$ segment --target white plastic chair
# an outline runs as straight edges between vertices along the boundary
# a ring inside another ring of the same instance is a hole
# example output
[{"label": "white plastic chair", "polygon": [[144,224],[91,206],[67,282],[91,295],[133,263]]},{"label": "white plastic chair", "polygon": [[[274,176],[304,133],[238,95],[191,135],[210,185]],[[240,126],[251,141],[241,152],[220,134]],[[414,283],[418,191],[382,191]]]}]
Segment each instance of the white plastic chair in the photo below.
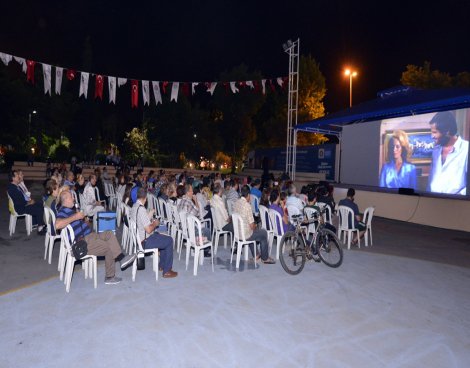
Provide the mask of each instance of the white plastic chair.
[{"label": "white plastic chair", "polygon": [[270,225],[273,232],[273,245],[275,239],[276,243],[276,259],[279,259],[280,246],[282,238],[284,234],[283,220],[281,216],[277,211],[273,209],[269,209],[268,212],[270,220]]},{"label": "white plastic chair", "polygon": [[[358,244],[359,249],[360,247],[360,234],[359,230],[355,228],[354,224],[355,216],[353,210],[348,207],[344,206],[338,206],[339,218],[338,237],[345,243],[347,242],[348,249],[350,249],[352,237],[355,232],[357,234]],[[344,239],[342,238],[344,233]]]},{"label": "white plastic chair", "polygon": [[120,227],[123,213],[123,204],[124,206],[123,199],[125,189],[125,185],[121,185],[116,193],[117,202],[116,200],[116,216],[117,226]]},{"label": "white plastic chair", "polygon": [[325,208],[325,212],[323,214],[323,219],[325,223],[328,223],[332,225],[332,215],[333,211],[331,207],[327,204],[323,202],[317,202],[316,205],[323,211]]},{"label": "white plastic chair", "polygon": [[105,194],[109,199],[109,208],[110,210],[116,207],[117,205],[117,197],[113,184],[110,182],[105,182],[103,183],[104,185]]},{"label": "white plastic chair", "polygon": [[[65,269],[65,273],[64,282],[66,286],[66,292],[69,293],[76,259],[73,255],[71,248],[71,244],[73,244],[74,240],[74,233],[71,225],[67,225],[61,232],[61,246],[64,246],[66,251]],[[86,255],[81,259],[83,266],[86,280],[89,277],[94,279],[94,288],[97,289],[97,257],[94,255]],[[61,271],[61,277],[62,275],[62,269]]]},{"label": "white plastic chair", "polygon": [[258,197],[254,195],[250,195],[250,202],[252,210],[254,216],[258,216],[259,214],[259,199]]},{"label": "white plastic chair", "polygon": [[122,233],[121,244],[124,250],[127,254],[130,254],[130,251],[132,243],[132,239],[129,230],[130,213],[131,209],[130,206],[129,206],[124,203],[122,204],[123,212],[123,229]]},{"label": "white plastic chair", "polygon": [[214,251],[215,255],[217,254],[218,246],[221,236],[225,237],[224,238],[224,247],[226,250],[227,244],[227,239],[230,235],[230,244],[234,243],[233,242],[233,234],[229,231],[223,231],[223,223],[222,214],[220,209],[213,206],[211,206],[211,212],[214,224],[213,227],[213,233],[212,240],[213,238],[215,243],[214,246]]},{"label": "white plastic chair", "polygon": [[241,216],[233,212],[232,218],[234,229],[234,239],[231,251],[231,255],[230,264],[233,261],[234,245],[237,244],[237,249],[236,268],[238,269],[239,267],[242,249],[245,245],[245,259],[248,260],[249,249],[249,245],[253,243],[254,253],[255,268],[256,266],[256,241],[250,241],[246,240],[243,230],[243,225]]},{"label": "white plastic chair", "polygon": [[295,222],[292,218],[292,216],[300,215],[301,213],[299,209],[297,207],[293,206],[287,206],[287,210],[289,219],[289,222],[294,225],[295,223]]},{"label": "white plastic chair", "polygon": [[369,236],[370,238],[370,243],[371,247],[373,245],[372,236],[372,228],[371,223],[372,225],[372,220],[375,209],[375,207],[369,207],[365,209],[363,216],[363,221],[366,226],[365,235],[364,233],[365,247],[369,246],[368,241]]},{"label": "white plastic chair", "polygon": [[51,264],[52,253],[55,241],[60,239],[61,237],[58,231],[55,227],[56,216],[52,210],[48,207],[44,207],[44,212],[45,222],[47,230],[45,237],[45,245],[44,260],[48,259],[48,263]]},{"label": "white plastic chair", "polygon": [[198,264],[202,265],[204,259],[203,250],[206,248],[210,248],[211,252],[212,272],[214,272],[214,263],[213,258],[214,256],[212,244],[212,241],[203,238],[202,231],[202,224],[199,219],[192,215],[187,215],[187,222],[189,238],[189,241],[186,248],[186,270],[188,269],[190,250],[192,248],[194,248],[194,264],[193,275],[196,276],[197,272]]},{"label": "white plastic chair", "polygon": [[182,246],[186,244],[186,247],[188,247],[189,237],[187,220],[188,214],[186,211],[181,211],[177,213],[179,213],[181,229],[181,241],[178,246],[177,252],[179,253],[179,259],[181,259]]},{"label": "white plastic chair", "polygon": [[233,200],[227,200],[227,211],[229,216],[231,216],[233,213],[233,205],[235,201]]},{"label": "white plastic chair", "polygon": [[307,238],[308,238],[310,234],[315,235],[317,228],[317,224],[314,222],[310,222],[316,218],[318,218],[320,214],[319,213],[316,209],[309,207],[305,207],[304,210],[305,217],[309,220],[309,224],[308,223],[307,230]]},{"label": "white plastic chair", "polygon": [[269,216],[269,210],[266,206],[262,205],[258,205],[261,222],[261,228],[266,230],[267,232],[268,238],[269,254],[271,254],[271,251],[274,239],[275,234],[273,229],[271,227],[271,222]]},{"label": "white plastic chair", "polygon": [[[138,233],[136,224],[134,220],[130,219],[129,224],[129,233],[131,237],[132,244],[131,246],[131,250],[130,254],[141,252],[145,255],[151,254],[153,261],[152,263],[154,273],[155,271],[156,281],[158,281],[159,267],[159,248],[143,249],[142,242]],[[137,270],[137,258],[133,261],[132,274],[132,280],[135,281]]]},{"label": "white plastic chair", "polygon": [[106,200],[101,200],[98,187],[96,185],[94,188],[95,193],[95,197],[97,201],[101,203],[101,204],[105,209],[106,211]]},{"label": "white plastic chair", "polygon": [[7,192],[8,199],[9,203],[10,218],[9,223],[9,232],[11,237],[14,233],[15,233],[17,220],[19,218],[23,218],[25,219],[26,231],[28,236],[31,234],[32,230],[32,216],[28,214],[24,214],[20,215],[15,210],[13,201]]}]

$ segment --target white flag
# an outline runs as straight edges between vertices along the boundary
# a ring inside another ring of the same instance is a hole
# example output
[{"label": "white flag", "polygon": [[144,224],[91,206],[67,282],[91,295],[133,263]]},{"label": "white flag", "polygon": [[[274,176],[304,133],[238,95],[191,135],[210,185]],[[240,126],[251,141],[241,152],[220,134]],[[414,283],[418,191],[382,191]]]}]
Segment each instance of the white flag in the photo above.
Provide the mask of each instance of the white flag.
[{"label": "white flag", "polygon": [[61,87],[63,75],[63,68],[61,67],[54,67],[56,68],[55,79],[55,93],[60,95],[61,93]]},{"label": "white flag", "polygon": [[7,67],[9,63],[12,59],[12,55],[7,54],[3,53],[0,53],[0,58]]},{"label": "white flag", "polygon": [[87,72],[81,72],[81,79],[80,86],[79,97],[82,95],[84,95],[85,99],[87,98],[88,85],[89,77],[89,73]]},{"label": "white flag", "polygon": [[193,82],[192,85],[192,95],[196,94],[195,93],[195,87],[200,83],[196,82]]},{"label": "white flag", "polygon": [[250,87],[252,89],[254,89],[254,85],[252,81],[246,81],[246,85]]},{"label": "white flag", "polygon": [[108,77],[109,98],[109,103],[111,103],[111,102],[115,104],[116,102],[116,77],[110,77],[112,76]]},{"label": "white flag", "polygon": [[155,101],[157,106],[160,102],[162,105],[162,98],[159,83],[159,81],[152,81],[152,83],[154,95]]},{"label": "white flag", "polygon": [[217,84],[217,82],[211,82],[207,90],[207,92],[209,92],[212,96],[213,94]]},{"label": "white flag", "polygon": [[276,79],[279,86],[282,87],[283,85],[283,79],[280,77],[279,77]]},{"label": "white flag", "polygon": [[46,64],[42,63],[44,78],[44,92],[45,94],[49,93],[50,96],[51,94],[51,65]]},{"label": "white flag", "polygon": [[236,82],[230,82],[230,87],[232,91],[233,94],[234,92],[234,94],[238,92],[239,92],[239,90],[236,86]]},{"label": "white flag", "polygon": [[14,56],[15,61],[16,61],[20,64],[22,65],[22,70],[25,74],[27,72],[27,68],[26,61],[25,59],[20,57]]},{"label": "white flag", "polygon": [[127,83],[127,79],[125,78],[118,78],[118,87],[122,87],[121,86],[126,84]]},{"label": "white flag", "polygon": [[265,90],[266,79],[262,79],[262,92],[264,95],[266,91]]},{"label": "white flag", "polygon": [[175,100],[173,101],[177,102],[179,89],[179,82],[173,82],[172,87],[170,101],[171,101]]},{"label": "white flag", "polygon": [[142,90],[143,102],[144,106],[150,104],[150,96],[149,85],[149,81],[142,81]]}]

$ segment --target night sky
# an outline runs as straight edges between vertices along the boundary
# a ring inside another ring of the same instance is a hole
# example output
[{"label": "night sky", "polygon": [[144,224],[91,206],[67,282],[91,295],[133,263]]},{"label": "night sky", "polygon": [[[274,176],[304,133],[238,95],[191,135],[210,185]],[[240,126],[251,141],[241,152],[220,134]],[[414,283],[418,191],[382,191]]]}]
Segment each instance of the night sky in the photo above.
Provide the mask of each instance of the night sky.
[{"label": "night sky", "polygon": [[258,70],[267,78],[288,75],[288,58],[281,45],[289,39],[300,38],[301,54],[311,54],[320,64],[320,68],[326,78],[327,94],[325,101],[327,112],[333,112],[347,107],[349,100],[349,83],[342,73],[345,65],[353,65],[358,71],[360,76],[354,81],[353,102],[358,103],[374,98],[377,91],[398,85],[400,77],[407,64],[423,65],[424,60],[431,61],[433,68],[453,74],[470,69],[470,1],[425,2],[417,1],[284,1],[175,1],[171,2],[155,1],[46,1],[2,1],[0,17],[0,51],[51,64],[81,69],[84,42],[89,37],[92,47],[93,64],[91,72],[146,80],[191,81],[216,81],[219,74],[245,62],[251,71]]}]

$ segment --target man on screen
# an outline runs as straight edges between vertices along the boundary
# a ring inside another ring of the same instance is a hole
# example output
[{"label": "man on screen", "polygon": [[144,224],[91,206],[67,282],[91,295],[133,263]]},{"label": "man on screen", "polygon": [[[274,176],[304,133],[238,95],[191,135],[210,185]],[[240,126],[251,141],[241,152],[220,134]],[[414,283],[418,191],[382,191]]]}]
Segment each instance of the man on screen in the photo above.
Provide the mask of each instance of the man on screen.
[{"label": "man on screen", "polygon": [[431,131],[431,135],[435,143],[432,156],[432,165],[428,182],[428,191],[440,193],[457,194],[466,195],[466,190],[467,166],[468,162],[468,150],[469,146],[468,141],[463,140],[457,133],[457,124],[454,115],[448,111],[438,113],[430,120]]}]

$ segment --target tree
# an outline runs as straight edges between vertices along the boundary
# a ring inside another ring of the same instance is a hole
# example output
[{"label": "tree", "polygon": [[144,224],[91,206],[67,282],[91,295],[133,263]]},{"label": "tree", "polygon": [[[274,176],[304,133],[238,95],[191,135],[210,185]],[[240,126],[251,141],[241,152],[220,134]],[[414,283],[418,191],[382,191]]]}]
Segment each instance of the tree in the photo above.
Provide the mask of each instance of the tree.
[{"label": "tree", "polygon": [[403,85],[426,89],[447,88],[453,86],[453,78],[447,73],[441,72],[438,70],[431,70],[431,64],[429,61],[425,61],[423,66],[407,65],[406,71],[402,73],[401,80],[400,80]]},{"label": "tree", "polygon": [[[253,118],[259,110],[264,101],[265,96],[259,93],[255,93],[248,87],[237,86],[239,93],[227,95],[222,85],[215,92],[212,110],[217,113],[211,115],[215,117],[219,133],[224,142],[223,151],[232,156],[232,171],[235,171],[235,166],[241,163],[256,139],[256,130],[253,122]],[[248,68],[243,64],[234,68],[229,72],[222,73],[219,79],[223,81],[236,81],[257,80],[261,79],[260,73],[248,73]]]},{"label": "tree", "polygon": [[149,141],[147,135],[147,130],[138,128],[139,127],[134,127],[131,131],[127,132],[124,141],[126,148],[126,157],[130,160],[135,162],[140,159],[143,159],[151,154],[151,149]]}]

